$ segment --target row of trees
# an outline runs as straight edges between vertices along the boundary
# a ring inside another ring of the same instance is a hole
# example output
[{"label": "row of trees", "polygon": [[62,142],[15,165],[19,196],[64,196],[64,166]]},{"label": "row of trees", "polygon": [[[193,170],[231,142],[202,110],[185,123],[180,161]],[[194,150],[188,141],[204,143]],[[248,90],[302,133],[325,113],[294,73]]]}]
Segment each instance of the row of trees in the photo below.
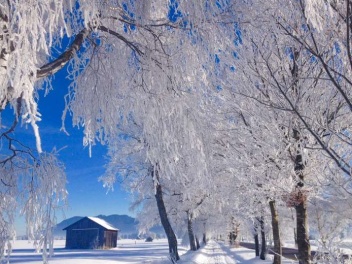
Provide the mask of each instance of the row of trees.
[{"label": "row of trees", "polygon": [[[1,211],[1,257],[13,233],[14,212],[19,206],[28,218],[28,227],[33,237],[41,241],[45,250],[51,238],[49,232],[55,218],[52,210],[65,201],[65,179],[62,166],[55,157],[42,151],[38,126],[40,119],[36,98],[37,90],[45,87],[50,90],[50,77],[66,65],[71,83],[67,93],[64,114],[71,113],[74,125],[83,128],[85,145],[92,147],[95,143],[107,144],[109,149],[106,173],[100,178],[106,187],[112,188],[117,179],[121,179],[134,196],[134,208],[141,208],[141,226],[147,228],[160,221],[168,238],[171,259],[176,262],[179,258],[175,231],[187,230],[190,247],[194,251],[211,234],[229,234],[232,242],[238,237],[240,230],[251,229],[256,242],[260,233],[264,247],[267,232],[272,229],[276,264],[281,262],[281,235],[287,235],[278,227],[282,221],[293,222],[286,217],[294,209],[295,231],[300,263],[311,263],[308,224],[310,217],[320,236],[324,250],[330,250],[330,259],[338,256],[329,242],[346,226],[351,198],[351,78],[351,0],[327,1],[305,0],[293,1],[189,1],[185,0],[111,1],[35,0],[30,5],[0,0],[1,45],[0,64],[1,84],[0,93],[1,111],[12,106],[14,123],[1,129]],[[20,119],[32,125],[37,144],[37,151],[31,150],[13,136]],[[327,215],[341,215],[339,223],[323,221]],[[61,44],[65,45],[58,56],[54,55]],[[262,248],[261,258],[265,257],[266,248]],[[15,195],[21,199],[7,199]]]}]

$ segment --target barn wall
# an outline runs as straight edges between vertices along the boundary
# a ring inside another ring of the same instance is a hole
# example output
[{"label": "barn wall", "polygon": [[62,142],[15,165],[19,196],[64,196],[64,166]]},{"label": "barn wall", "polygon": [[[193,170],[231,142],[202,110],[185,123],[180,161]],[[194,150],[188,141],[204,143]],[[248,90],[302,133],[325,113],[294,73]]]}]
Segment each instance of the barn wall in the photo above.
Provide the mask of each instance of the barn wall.
[{"label": "barn wall", "polygon": [[66,242],[66,248],[75,249],[89,249],[98,248],[99,246],[99,229],[97,228],[92,228],[90,229],[72,229],[67,231]]},{"label": "barn wall", "polygon": [[84,218],[66,228],[66,248],[73,249],[85,249],[108,248],[117,247],[117,231],[107,230],[103,227],[88,218]]}]

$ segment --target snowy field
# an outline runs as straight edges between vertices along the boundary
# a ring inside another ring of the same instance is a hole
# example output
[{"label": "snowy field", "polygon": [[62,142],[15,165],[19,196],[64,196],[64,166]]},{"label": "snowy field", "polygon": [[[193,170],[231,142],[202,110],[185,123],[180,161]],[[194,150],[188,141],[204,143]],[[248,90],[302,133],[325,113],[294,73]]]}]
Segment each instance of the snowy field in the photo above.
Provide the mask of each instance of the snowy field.
[{"label": "snowy field", "polygon": [[[145,242],[142,240],[127,240],[119,240],[117,248],[106,250],[68,250],[64,249],[65,244],[65,240],[56,240],[54,245],[55,247],[55,255],[50,259],[50,263],[57,264],[91,264],[95,263],[136,264],[146,263],[161,264],[171,263],[168,259],[168,247],[166,239],[155,240],[152,242]],[[268,256],[268,260],[264,261],[254,257],[254,251],[244,248],[231,248],[215,241],[210,241],[207,245],[196,252],[191,252],[179,245],[179,252],[182,260],[177,263],[184,264],[248,264],[252,263],[257,264],[267,264],[272,263],[272,256]],[[32,245],[26,241],[15,241],[14,249],[10,259],[10,263],[19,263],[38,264],[42,263],[40,254],[34,252]],[[290,260],[284,260],[283,263],[298,263]]]}]

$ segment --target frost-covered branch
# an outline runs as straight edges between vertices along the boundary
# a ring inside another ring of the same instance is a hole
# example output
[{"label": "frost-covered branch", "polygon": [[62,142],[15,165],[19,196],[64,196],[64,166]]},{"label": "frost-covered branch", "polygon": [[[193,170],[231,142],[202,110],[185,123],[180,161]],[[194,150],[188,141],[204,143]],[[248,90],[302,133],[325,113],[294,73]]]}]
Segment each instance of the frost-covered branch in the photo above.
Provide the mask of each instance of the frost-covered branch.
[{"label": "frost-covered branch", "polygon": [[116,37],[124,42],[127,46],[131,48],[131,50],[136,52],[140,56],[144,54],[137,46],[137,45],[126,39],[125,37],[118,33],[102,25],[101,25],[97,27],[99,28],[98,29],[102,31],[110,34]]},{"label": "frost-covered branch", "polygon": [[293,103],[282,88],[280,84],[277,80],[275,76],[270,67],[268,67],[268,69],[271,75],[276,83],[276,86],[284,97],[290,106],[292,111],[296,114],[299,119],[301,120],[305,127],[316,140],[318,143],[322,148],[334,161],[339,168],[348,175],[351,173],[351,168],[348,163],[344,161],[341,157],[336,157],[331,149],[326,146],[326,145],[310,126],[302,115],[297,109],[294,105]]},{"label": "frost-covered branch", "polygon": [[83,29],[82,31],[77,34],[73,42],[68,49],[61,54],[58,58],[53,61],[48,63],[49,64],[44,65],[37,71],[36,76],[38,78],[44,78],[53,74],[62,69],[73,57],[78,51],[87,37],[91,32],[91,30],[87,29]]}]

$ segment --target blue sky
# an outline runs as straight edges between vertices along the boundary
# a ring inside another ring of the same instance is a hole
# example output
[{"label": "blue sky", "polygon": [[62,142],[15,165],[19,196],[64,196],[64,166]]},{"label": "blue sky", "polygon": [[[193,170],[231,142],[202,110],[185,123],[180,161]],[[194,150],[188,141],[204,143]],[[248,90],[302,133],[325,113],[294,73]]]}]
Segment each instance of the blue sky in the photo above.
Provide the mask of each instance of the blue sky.
[{"label": "blue sky", "polygon": [[[42,115],[42,121],[38,122],[42,143],[43,150],[50,152],[53,148],[62,149],[59,153],[59,159],[64,163],[66,168],[68,197],[68,209],[64,213],[58,212],[57,217],[59,221],[74,216],[93,216],[101,214],[107,215],[114,214],[126,214],[134,216],[133,212],[129,212],[129,199],[128,195],[119,185],[115,185],[114,191],[107,191],[97,179],[104,173],[104,165],[107,161],[104,157],[107,151],[105,146],[98,145],[92,148],[92,157],[89,157],[89,153],[88,148],[83,148],[83,134],[82,129],[73,128],[70,116],[67,116],[66,128],[70,135],[69,136],[60,131],[61,123],[61,117],[64,106],[64,96],[67,92],[68,82],[65,77],[66,69],[62,69],[55,77],[53,84],[54,90],[44,97],[44,92],[40,92],[39,106],[39,110]],[[18,127],[16,131],[16,137],[21,139],[26,144],[35,148],[35,140],[32,128],[30,126],[26,127]],[[23,219],[19,216],[16,222],[16,227],[18,235],[25,235],[25,228]],[[9,113],[9,110],[4,117],[5,121]]]}]

